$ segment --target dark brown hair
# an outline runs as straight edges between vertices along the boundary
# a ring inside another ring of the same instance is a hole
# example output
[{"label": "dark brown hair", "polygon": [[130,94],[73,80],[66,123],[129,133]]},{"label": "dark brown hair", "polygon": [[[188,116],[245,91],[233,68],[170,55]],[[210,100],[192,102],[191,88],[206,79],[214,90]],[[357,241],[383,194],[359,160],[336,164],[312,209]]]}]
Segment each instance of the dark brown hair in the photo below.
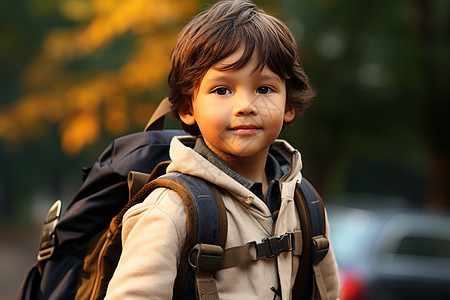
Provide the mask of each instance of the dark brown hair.
[{"label": "dark brown hair", "polygon": [[[276,18],[269,15],[249,1],[241,0],[233,1],[220,1],[210,8],[196,16],[182,31],[179,36],[171,56],[171,70],[169,76],[169,96],[174,116],[179,119],[178,112],[190,106],[194,92],[209,69],[238,50],[240,47],[244,47],[244,53],[235,63],[220,69],[224,70],[237,69],[244,67],[250,60],[253,54],[257,54],[258,68],[268,67],[286,82],[286,91],[287,103],[295,107],[296,116],[300,116],[309,105],[315,94],[309,85],[309,81],[301,65],[297,50],[297,45],[291,33],[285,24]],[[200,135],[197,125],[188,126],[182,123],[184,129],[189,133],[195,135]]]}]

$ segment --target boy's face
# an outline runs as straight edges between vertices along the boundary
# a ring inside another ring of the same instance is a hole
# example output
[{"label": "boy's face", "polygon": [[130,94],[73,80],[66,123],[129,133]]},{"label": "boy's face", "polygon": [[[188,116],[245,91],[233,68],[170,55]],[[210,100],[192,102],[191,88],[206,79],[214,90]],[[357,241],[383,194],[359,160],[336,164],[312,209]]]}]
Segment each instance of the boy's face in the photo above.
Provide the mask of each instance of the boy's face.
[{"label": "boy's face", "polygon": [[[226,161],[238,157],[266,156],[270,146],[280,133],[284,122],[291,122],[295,115],[294,107],[286,106],[286,88],[285,81],[267,67],[254,71],[258,63],[254,55],[245,67],[237,70],[220,71],[214,68],[209,69],[201,81],[193,96],[191,108],[188,112],[179,113],[181,120],[188,125],[197,124],[208,147],[220,157]],[[216,68],[231,64],[241,57],[244,49],[240,49],[219,63]]]}]

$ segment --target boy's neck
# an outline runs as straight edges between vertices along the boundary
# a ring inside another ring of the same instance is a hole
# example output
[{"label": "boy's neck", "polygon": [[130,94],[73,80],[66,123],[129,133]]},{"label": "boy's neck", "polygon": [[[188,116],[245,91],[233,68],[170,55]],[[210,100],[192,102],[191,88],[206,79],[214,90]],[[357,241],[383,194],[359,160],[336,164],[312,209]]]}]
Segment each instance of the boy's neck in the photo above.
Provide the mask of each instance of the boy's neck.
[{"label": "boy's neck", "polygon": [[265,173],[265,168],[267,160],[267,154],[260,153],[257,157],[239,157],[237,156],[225,158],[220,158],[223,162],[226,165],[232,170],[243,177],[249,180],[256,182],[263,182],[267,181],[267,177]]},{"label": "boy's neck", "polygon": [[246,179],[251,181],[258,182],[262,182],[266,181],[265,168],[269,151],[269,147],[251,156],[239,156],[235,155],[227,154],[223,152],[218,152],[214,150],[214,146],[210,145],[208,141],[204,139],[205,144],[216,156],[220,160],[228,167],[232,170]]},{"label": "boy's neck", "polygon": [[252,185],[252,182],[262,182],[263,186],[263,193],[265,196],[270,176],[265,174],[267,170],[268,151],[267,151],[257,158],[237,157],[231,155],[224,157],[215,153],[203,138],[198,138],[195,144],[194,150],[196,151],[231,177],[249,189]]},{"label": "boy's neck", "polygon": [[262,190],[264,198],[266,198],[269,182],[267,174],[266,176],[265,168],[267,160],[267,152],[264,158],[255,159],[244,157],[236,157],[229,162],[224,160],[224,162],[228,167],[246,179],[256,182],[262,182]]}]

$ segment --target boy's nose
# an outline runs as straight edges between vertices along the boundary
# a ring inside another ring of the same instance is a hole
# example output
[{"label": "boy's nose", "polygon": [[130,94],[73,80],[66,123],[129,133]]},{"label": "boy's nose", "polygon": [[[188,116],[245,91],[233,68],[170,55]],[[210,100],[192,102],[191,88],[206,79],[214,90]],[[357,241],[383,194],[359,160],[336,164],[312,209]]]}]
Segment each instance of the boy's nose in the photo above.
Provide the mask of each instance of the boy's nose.
[{"label": "boy's nose", "polygon": [[242,95],[236,99],[235,114],[236,115],[244,116],[245,115],[257,115],[258,111],[255,97],[252,97],[252,95]]}]

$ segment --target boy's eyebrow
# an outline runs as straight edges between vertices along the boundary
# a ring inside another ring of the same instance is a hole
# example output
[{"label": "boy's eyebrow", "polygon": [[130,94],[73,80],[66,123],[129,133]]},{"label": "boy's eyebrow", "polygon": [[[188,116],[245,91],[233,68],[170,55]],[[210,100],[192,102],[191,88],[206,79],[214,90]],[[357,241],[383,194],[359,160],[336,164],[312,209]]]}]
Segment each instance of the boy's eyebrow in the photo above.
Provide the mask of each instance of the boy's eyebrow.
[{"label": "boy's eyebrow", "polygon": [[212,76],[208,78],[204,79],[204,84],[209,85],[219,85],[227,82],[231,79],[225,75],[219,75],[215,76]]},{"label": "boy's eyebrow", "polygon": [[226,75],[225,75],[219,74],[221,75],[216,75],[208,76],[210,77],[206,79],[206,82],[212,82],[223,81],[228,79],[230,78]]},{"label": "boy's eyebrow", "polygon": [[263,80],[275,80],[281,83],[285,82],[283,81],[285,80],[282,80],[280,76],[276,74],[260,74],[259,78]]},{"label": "boy's eyebrow", "polygon": [[[206,79],[205,81],[208,83],[214,83],[219,82],[226,81],[230,79],[230,76],[226,74],[216,74],[218,75],[213,75]],[[284,81],[279,75],[275,74],[259,74],[258,77],[259,80],[274,80],[279,82],[280,83],[284,83]]]}]

